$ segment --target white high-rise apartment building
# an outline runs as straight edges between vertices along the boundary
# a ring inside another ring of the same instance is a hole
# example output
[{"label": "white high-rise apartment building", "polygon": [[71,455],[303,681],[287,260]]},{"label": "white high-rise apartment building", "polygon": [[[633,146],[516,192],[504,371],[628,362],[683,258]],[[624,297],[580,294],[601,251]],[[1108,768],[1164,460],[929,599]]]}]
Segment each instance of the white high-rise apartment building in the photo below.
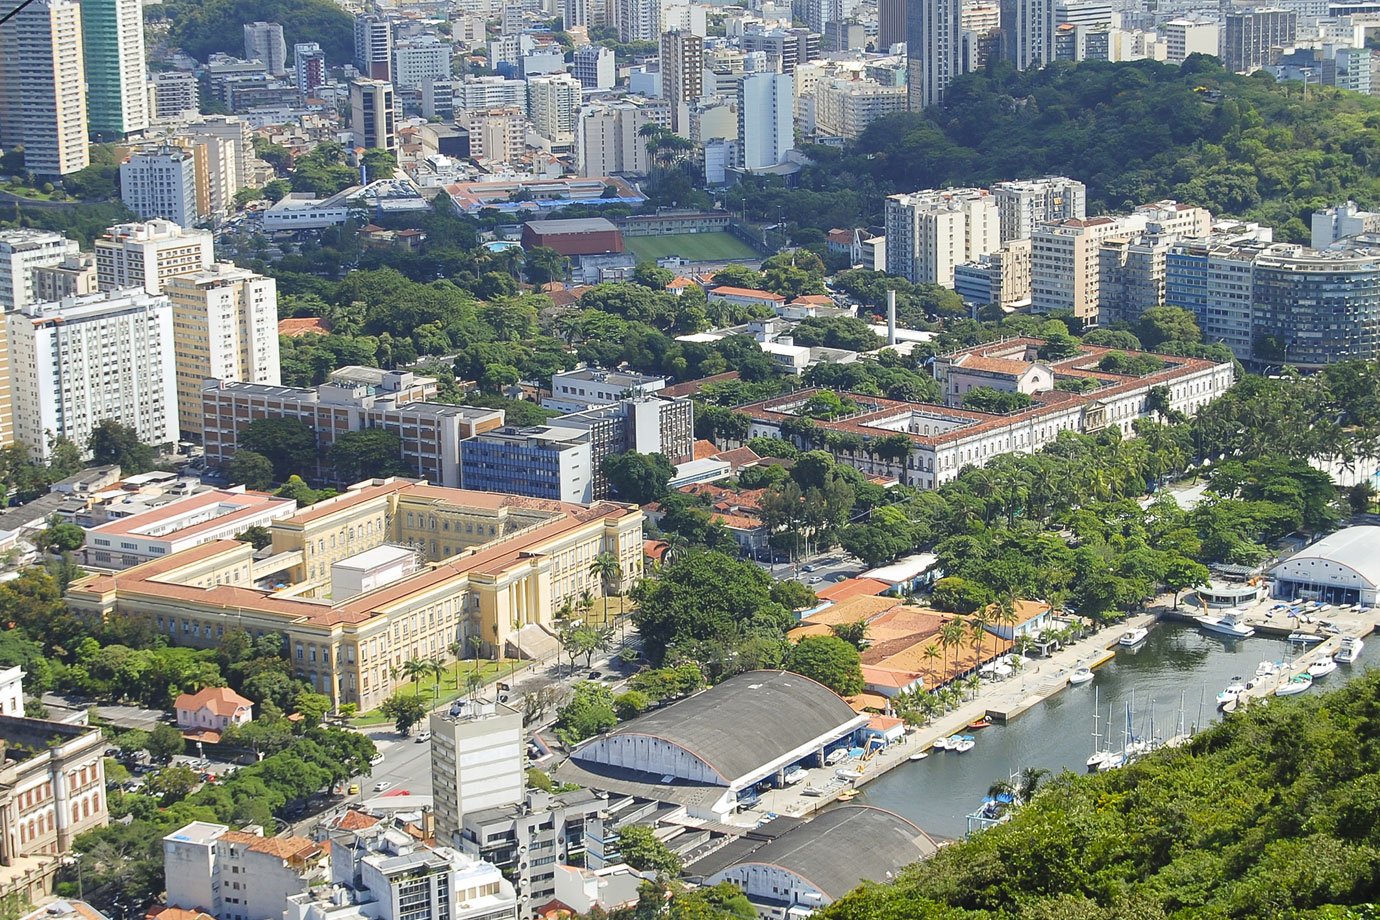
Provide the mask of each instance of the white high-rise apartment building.
[{"label": "white high-rise apartment building", "polygon": [[453,85],[453,105],[455,113],[479,111],[502,108],[526,108],[527,88],[525,81],[494,76],[468,77]]},{"label": "white high-rise apartment building", "polygon": [[36,301],[33,269],[55,266],[61,263],[70,255],[75,255],[79,249],[78,244],[57,233],[33,229],[0,229],[0,311],[9,311],[27,306]]},{"label": "white high-rise apartment building", "polygon": [[1032,312],[1041,313],[1068,311],[1085,323],[1097,322],[1100,302],[1100,250],[1102,242],[1116,236],[1134,236],[1144,231],[1147,221],[1142,214],[1126,217],[1099,217],[1045,222],[1036,227],[1032,240],[1031,272],[1032,286]]},{"label": "white high-rise apartment building", "polygon": [[962,72],[962,47],[961,0],[926,0],[907,3],[907,55],[908,103],[911,111],[920,111],[941,102],[948,85]]},{"label": "white high-rise apartment building", "polygon": [[814,90],[816,129],[820,134],[856,139],[868,125],[882,117],[904,111],[906,104],[906,88],[901,86],[884,86],[869,80],[847,80],[835,79],[821,82]]},{"label": "white high-rise apartment building", "polygon": [[245,60],[260,60],[271,75],[282,76],[287,73],[287,53],[282,24],[275,22],[257,21],[243,25]]},{"label": "white high-rise apartment building", "polygon": [[24,146],[26,170],[42,177],[57,178],[89,166],[87,105],[81,12],[81,5],[75,0],[34,0],[0,28],[0,147]]},{"label": "white high-rise apartment building", "polygon": [[537,134],[555,143],[573,143],[575,126],[582,99],[582,88],[580,82],[567,73],[528,78],[528,118]]},{"label": "white high-rise apartment building", "polygon": [[953,289],[955,267],[999,251],[1001,246],[999,213],[994,199],[986,190],[974,188],[927,190],[907,195],[893,195],[886,200],[887,273],[903,276],[915,283],[937,284]]},{"label": "white high-rise apartment building", "polygon": [[389,80],[392,61],[392,25],[388,19],[374,15],[359,14],[354,19],[354,64],[361,74],[370,79]]},{"label": "white high-rise apartment building", "polygon": [[791,76],[783,73],[746,74],[738,87],[738,142],[741,167],[750,170],[768,168],[785,162],[787,153],[794,148],[793,118],[794,102],[794,84]]},{"label": "white high-rise apartment building", "polygon": [[83,47],[88,109],[88,129],[95,138],[120,139],[145,131],[149,125],[149,119],[142,0],[82,0]]},{"label": "white high-rise apartment building", "polygon": [[199,113],[199,86],[195,73],[188,71],[164,71],[153,75],[150,87],[152,100],[151,105],[154,120],[161,123],[172,123],[194,119]]},{"label": "white high-rise apartment building", "polygon": [[427,79],[449,79],[452,75],[452,45],[433,35],[424,35],[399,41],[394,45],[392,81],[395,86],[401,88],[420,88]]},{"label": "white high-rise apartment building", "polygon": [[235,116],[208,116],[178,130],[178,136],[196,139],[213,137],[223,139],[229,146],[229,160],[226,167],[227,182],[231,187],[231,195],[252,183],[252,165],[256,160],[253,150],[253,130],[247,122]]},{"label": "white high-rise apartment building", "polygon": [[616,0],[615,7],[619,40],[623,42],[640,41],[657,41],[664,28],[662,0]]},{"label": "white high-rise apartment building", "polygon": [[1037,179],[1001,182],[991,185],[992,196],[996,199],[1001,218],[1001,237],[1003,242],[1031,238],[1037,225],[1045,221],[1085,218],[1086,214],[1086,188],[1083,183],[1064,177],[1046,177]]},{"label": "white high-rise apartment building", "polygon": [[81,447],[101,421],[111,419],[136,430],[141,441],[154,446],[174,442],[178,435],[171,304],[165,296],[151,295],[137,288],[67,298],[6,314],[13,371],[11,375],[15,408],[15,438],[29,445],[37,456],[47,458],[54,437],[65,437]]},{"label": "white high-rise apartment building", "polygon": [[200,438],[202,431],[202,390],[207,378],[279,386],[280,378],[276,281],[229,263],[216,263],[206,271],[171,278],[165,288],[172,305],[176,337],[174,343],[179,421],[182,432]]},{"label": "white high-rise apartment building", "polygon": [[121,200],[142,219],[167,219],[183,227],[193,227],[202,216],[198,210],[195,158],[191,151],[178,147],[166,145],[134,152],[120,167]]},{"label": "white high-rise apartment building", "polygon": [[526,144],[526,118],[520,109],[512,107],[469,111],[464,119],[470,138],[470,149],[471,157],[482,164],[510,162],[525,152]]},{"label": "white high-rise apartment building", "polygon": [[643,176],[648,172],[649,156],[645,139],[640,133],[642,127],[650,123],[659,123],[646,108],[627,101],[621,101],[585,106],[579,114],[576,133],[576,159],[579,176],[596,177],[619,175]]},{"label": "white high-rise apartment building", "polygon": [[1161,25],[1161,30],[1167,43],[1166,63],[1180,65],[1190,55],[1195,53],[1215,56],[1219,49],[1219,24],[1215,22],[1208,22],[1183,19],[1175,19]]},{"label": "white high-rise apartment building", "polygon": [[185,229],[167,220],[154,220],[112,226],[103,237],[95,241],[98,287],[104,291],[140,286],[149,294],[161,294],[168,280],[179,275],[195,273],[209,269],[214,260],[212,233],[204,230]]},{"label": "white high-rise apartment building", "polygon": [[1005,58],[1018,70],[1044,66],[1054,60],[1054,35],[1055,25],[1054,0],[1000,0],[1000,24]]},{"label": "white high-rise apartment building", "polygon": [[574,54],[571,72],[586,90],[607,90],[613,88],[616,82],[615,53],[610,49],[602,46],[590,44],[577,48]]},{"label": "white high-rise apartment building", "polygon": [[465,814],[515,804],[523,800],[525,772],[522,713],[504,704],[481,700],[462,704],[456,716],[432,715],[428,726],[432,733],[431,761],[434,808],[439,839],[448,840],[463,828]]}]

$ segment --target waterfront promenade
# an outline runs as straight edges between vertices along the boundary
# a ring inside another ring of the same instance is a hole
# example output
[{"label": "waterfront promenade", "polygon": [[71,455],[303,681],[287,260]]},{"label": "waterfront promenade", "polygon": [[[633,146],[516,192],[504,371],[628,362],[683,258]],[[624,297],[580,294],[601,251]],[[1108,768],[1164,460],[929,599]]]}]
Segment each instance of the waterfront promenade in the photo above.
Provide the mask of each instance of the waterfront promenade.
[{"label": "waterfront promenade", "polygon": [[[956,708],[909,732],[898,742],[874,754],[861,765],[863,772],[856,779],[846,780],[836,777],[836,770],[854,762],[811,769],[808,778],[792,786],[764,793],[757,811],[796,816],[807,815],[838,799],[849,788],[859,788],[907,761],[915,753],[929,750],[938,739],[961,733],[972,733],[981,746],[981,730],[970,731],[967,726],[987,715],[995,720],[1014,719],[1031,707],[1066,688],[1070,674],[1080,666],[1095,667],[1111,659],[1119,639],[1128,629],[1153,626],[1160,611],[1168,610],[1171,598],[1165,595],[1163,605],[1135,615],[1114,626],[1103,628],[1045,657],[1024,659],[1020,672],[1003,680],[984,681],[979,691]],[[941,751],[931,756],[946,756]]]},{"label": "waterfront promenade", "polygon": [[[984,681],[978,693],[953,710],[909,731],[901,740],[864,761],[861,774],[853,780],[839,779],[835,771],[853,762],[808,770],[809,776],[793,786],[764,793],[756,809],[742,816],[747,819],[768,812],[797,816],[810,814],[834,801],[847,790],[862,787],[908,761],[912,754],[930,749],[937,740],[954,734],[967,733],[975,736],[978,752],[983,748],[983,730],[968,730],[968,724],[987,715],[995,721],[1015,720],[1032,707],[1064,690],[1073,671],[1080,666],[1097,667],[1113,659],[1121,636],[1131,628],[1154,626],[1161,619],[1191,623],[1200,609],[1190,598],[1182,598],[1176,608],[1171,594],[1158,597],[1146,611],[1069,644],[1046,658],[1024,658],[1021,671],[1008,679]],[[1265,614],[1278,602],[1266,599],[1238,612],[1263,637],[1282,639],[1297,628],[1315,630],[1318,624],[1299,624],[1275,611],[1269,618]],[[1341,633],[1365,637],[1374,631],[1378,614],[1335,610],[1319,615],[1335,624]],[[1286,677],[1301,672],[1318,656],[1336,651],[1340,636],[1291,652]],[[1276,683],[1272,681],[1251,693],[1252,701],[1271,697]],[[931,756],[946,757],[974,756],[934,751]],[[1208,689],[1209,701],[1214,690]]]}]

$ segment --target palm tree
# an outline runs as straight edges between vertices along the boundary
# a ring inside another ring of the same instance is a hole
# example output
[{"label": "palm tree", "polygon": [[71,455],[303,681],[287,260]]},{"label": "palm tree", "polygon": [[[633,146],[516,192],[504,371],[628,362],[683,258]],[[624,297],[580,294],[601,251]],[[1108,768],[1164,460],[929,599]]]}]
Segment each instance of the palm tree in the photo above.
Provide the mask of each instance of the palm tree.
[{"label": "palm tree", "polygon": [[590,564],[589,573],[591,577],[599,579],[603,592],[607,596],[616,596],[619,592],[619,588],[622,575],[622,569],[619,559],[614,553],[604,552],[595,557]]},{"label": "palm tree", "polygon": [[430,673],[430,662],[422,659],[411,659],[402,665],[402,673],[414,683],[414,696],[419,694],[421,679]]},{"label": "palm tree", "polygon": [[441,680],[446,670],[446,666],[438,657],[427,661],[428,668],[427,669],[428,673],[434,680],[433,690],[434,692],[434,700],[438,700]]},{"label": "palm tree", "polygon": [[482,639],[476,635],[470,635],[467,641],[471,650],[474,664],[474,673],[478,674],[479,668],[478,661],[479,653],[482,648]]},{"label": "palm tree", "polygon": [[[948,621],[940,630],[940,642],[956,649],[962,644],[965,632],[965,628],[962,620],[955,618]],[[945,681],[950,677],[949,669],[946,661]],[[957,672],[958,657],[955,653],[954,664],[954,671]]]},{"label": "palm tree", "polygon": [[1019,787],[1019,798],[1022,803],[1030,802],[1042,780],[1051,775],[1049,770],[1041,768],[1033,768],[1027,767],[1022,772]]},{"label": "palm tree", "polygon": [[[465,644],[459,640],[455,640],[448,644],[447,649],[457,663],[462,659],[465,648]],[[460,669],[457,667],[455,678],[455,686],[458,691]]]},{"label": "palm tree", "polygon": [[[931,674],[936,674],[933,665],[933,661],[941,657],[941,652],[939,647],[933,641],[924,647],[922,654],[924,658],[929,666]],[[937,686],[942,682],[937,680],[932,683],[930,690]]]}]

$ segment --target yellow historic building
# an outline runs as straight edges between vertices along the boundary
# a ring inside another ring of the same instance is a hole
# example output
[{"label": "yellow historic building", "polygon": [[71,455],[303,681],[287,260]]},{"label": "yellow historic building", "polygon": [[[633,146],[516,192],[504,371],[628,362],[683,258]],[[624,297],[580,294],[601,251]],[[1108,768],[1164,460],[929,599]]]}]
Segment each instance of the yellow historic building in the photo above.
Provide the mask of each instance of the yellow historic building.
[{"label": "yellow historic building", "polygon": [[393,691],[397,669],[410,659],[452,658],[451,644],[477,638],[490,654],[507,647],[514,632],[526,625],[550,626],[556,611],[585,592],[601,593],[600,579],[589,571],[595,558],[606,552],[619,559],[624,588],[641,577],[643,516],[636,507],[605,501],[586,506],[510,495],[444,488],[392,477],[368,481],[272,524],[270,550],[256,552],[249,544],[226,540],[205,544],[113,574],[92,575],[72,584],[66,597],[72,610],[92,616],[141,617],[178,644],[213,648],[228,630],[283,634],[295,672],[339,705],[353,703],[366,710],[377,707]]}]

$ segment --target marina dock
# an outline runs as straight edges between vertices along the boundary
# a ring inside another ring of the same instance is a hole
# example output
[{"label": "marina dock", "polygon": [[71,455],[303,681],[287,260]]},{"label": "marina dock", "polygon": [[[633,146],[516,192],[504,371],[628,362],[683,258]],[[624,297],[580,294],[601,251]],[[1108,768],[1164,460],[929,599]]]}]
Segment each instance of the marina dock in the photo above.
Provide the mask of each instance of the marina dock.
[{"label": "marina dock", "polygon": [[[1009,722],[1069,687],[1069,678],[1078,667],[1099,668],[1115,658],[1120,639],[1129,629],[1154,628],[1160,618],[1191,622],[1199,609],[1182,602],[1176,610],[1167,595],[1161,604],[1075,642],[1044,658],[1024,660],[1021,672],[1004,680],[985,682],[976,696],[930,723],[908,731],[901,741],[857,761],[809,770],[809,777],[797,785],[764,793],[761,808],[795,817],[812,813],[833,802],[849,790],[860,789],[924,751],[932,756],[965,756],[930,750],[938,740],[957,734],[973,734],[981,747],[983,733],[967,726],[985,717],[993,722]],[[1333,624],[1340,634],[1300,648],[1277,679],[1250,690],[1248,700],[1271,698],[1278,683],[1302,672],[1321,655],[1331,655],[1338,649],[1343,635],[1366,637],[1376,629],[1377,612],[1328,611],[1319,618]],[[1244,622],[1256,629],[1258,636],[1282,640],[1300,628],[1296,621],[1278,613],[1265,617],[1276,601],[1265,601],[1237,613]],[[846,779],[836,776],[836,768],[847,765],[858,774]],[[1167,744],[1182,744],[1189,739],[1185,736],[1172,738]],[[1305,632],[1319,628],[1320,622],[1300,626]],[[1250,642],[1221,637],[1228,642]]]}]

